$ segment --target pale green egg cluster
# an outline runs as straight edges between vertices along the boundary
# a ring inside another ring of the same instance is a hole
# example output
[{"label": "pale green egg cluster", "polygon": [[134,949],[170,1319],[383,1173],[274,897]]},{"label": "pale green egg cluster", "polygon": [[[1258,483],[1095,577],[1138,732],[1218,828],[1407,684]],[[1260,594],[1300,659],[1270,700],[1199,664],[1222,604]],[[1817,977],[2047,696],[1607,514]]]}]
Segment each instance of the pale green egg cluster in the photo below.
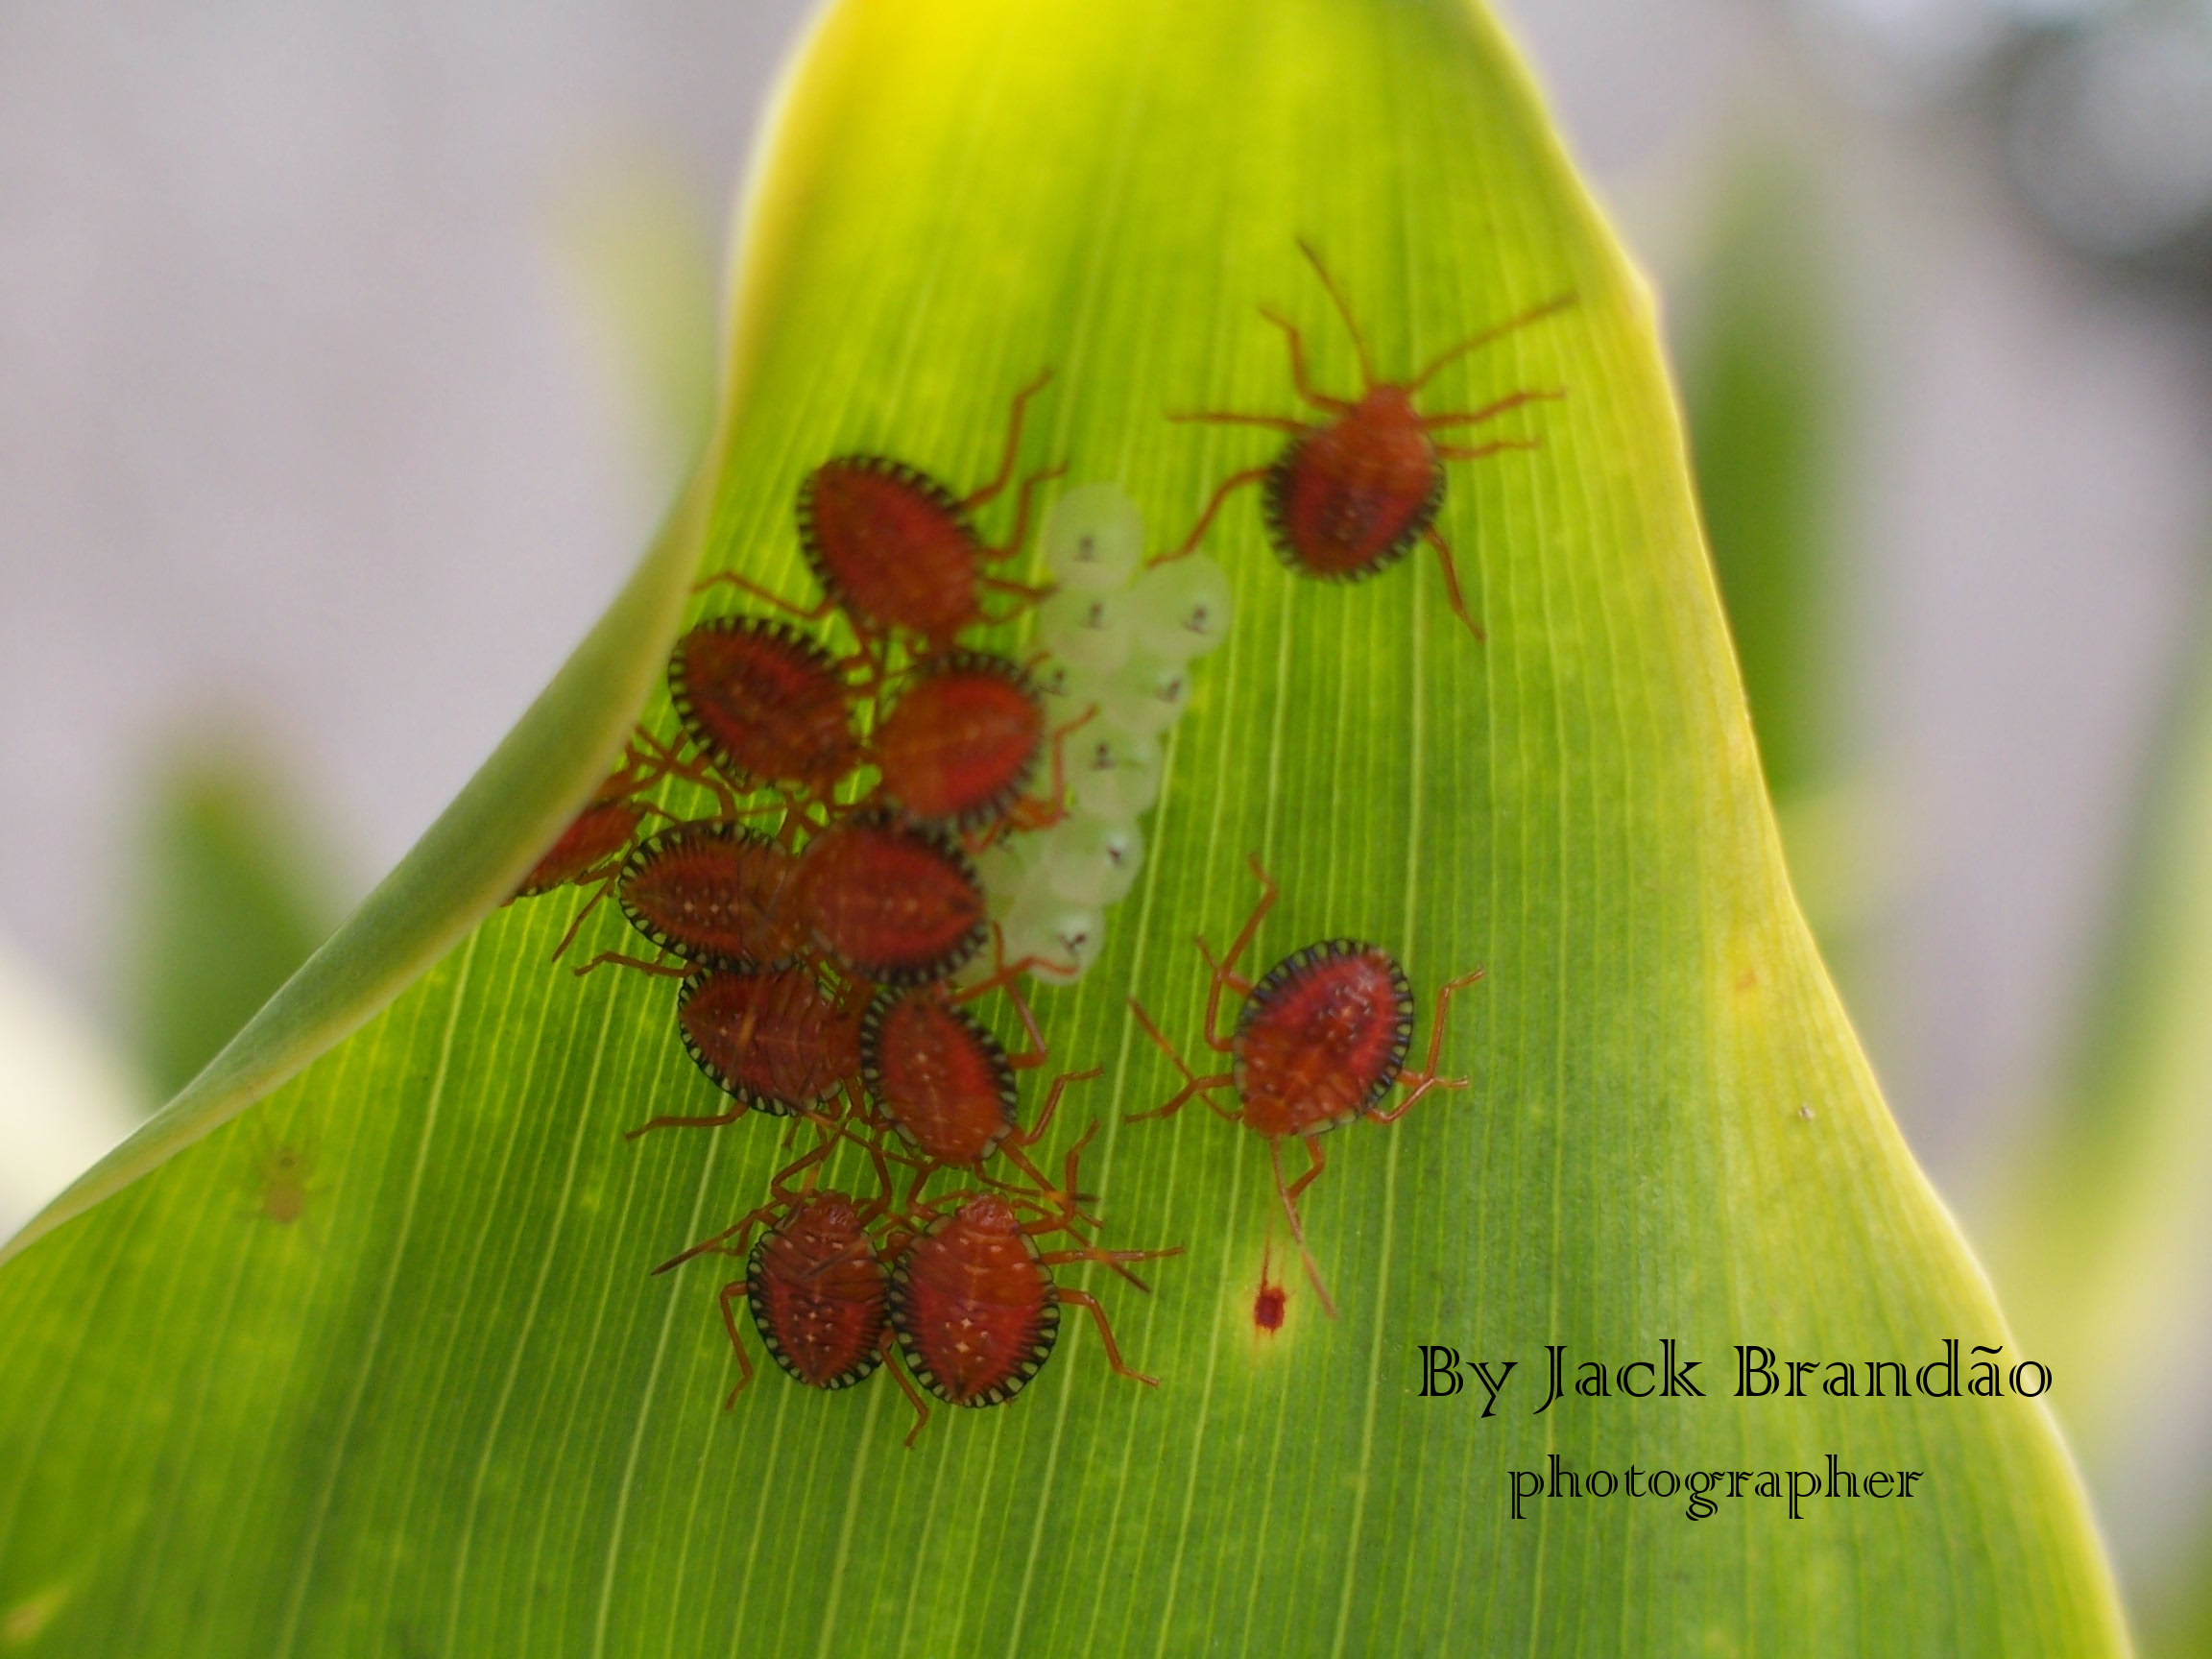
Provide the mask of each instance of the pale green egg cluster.
[{"label": "pale green egg cluster", "polygon": [[1079,979],[1103,949],[1106,908],[1129,893],[1144,856],[1141,819],[1161,793],[1163,740],[1190,702],[1194,661],[1223,642],[1232,621],[1232,593],[1226,574],[1213,562],[1197,554],[1144,567],[1142,515],[1118,484],[1094,483],[1072,490],[1054,502],[1041,535],[1045,559],[1057,591],[1039,608],[1037,645],[1046,655],[1032,676],[1047,703],[1049,730],[1063,733],[1067,816],[1040,830],[1007,836],[977,858],[991,916],[1002,931],[1005,961],[1038,958],[1031,972],[1049,984]]}]

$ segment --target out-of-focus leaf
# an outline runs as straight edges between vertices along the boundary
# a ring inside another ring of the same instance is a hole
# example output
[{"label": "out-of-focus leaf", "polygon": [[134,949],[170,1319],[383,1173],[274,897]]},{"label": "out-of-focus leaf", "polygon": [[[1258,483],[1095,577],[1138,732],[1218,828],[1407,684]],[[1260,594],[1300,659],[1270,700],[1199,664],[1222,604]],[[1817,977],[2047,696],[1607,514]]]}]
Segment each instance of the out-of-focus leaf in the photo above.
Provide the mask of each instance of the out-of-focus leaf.
[{"label": "out-of-focus leaf", "polygon": [[1836,758],[1832,717],[1836,656],[1831,477],[1840,389],[1829,329],[1833,301],[1820,243],[1817,182],[1782,144],[1764,143],[1741,153],[1728,172],[1711,246],[1700,272],[1695,325],[1684,357],[1685,398],[1701,509],[1768,783],[1779,803],[1827,782]]},{"label": "out-of-focus leaf", "polygon": [[[2037,1138],[1991,1186],[1984,1204],[1991,1268],[2024,1334],[2068,1381],[2056,1402],[2121,1540],[2169,1558],[2136,1575],[2149,1600],[2200,1600],[2212,1558],[2212,1501],[2203,1455],[2187,1454],[2211,1396],[2200,1363],[2212,1338],[2212,659],[2200,659],[2175,704],[2145,808],[2114,934],[2104,954],[2077,1055]],[[2193,1554],[2154,1536],[2160,1526],[2195,1511],[2207,1517],[2205,1541]],[[2178,1553],[2185,1581],[2162,1582]]]},{"label": "out-of-focus leaf", "polygon": [[131,911],[136,992],[133,999],[140,1064],[160,1099],[175,1094],[239,1030],[329,933],[339,918],[328,893],[329,876],[320,847],[307,842],[300,814],[283,799],[267,765],[248,758],[234,744],[200,748],[168,766],[157,781],[144,848],[139,902]]},{"label": "out-of-focus leaf", "polygon": [[606,342],[608,357],[659,450],[680,464],[689,460],[705,438],[713,416],[717,292],[712,227],[702,216],[701,205],[666,158],[633,152],[607,157],[579,176],[557,204],[557,237],[585,309]]}]

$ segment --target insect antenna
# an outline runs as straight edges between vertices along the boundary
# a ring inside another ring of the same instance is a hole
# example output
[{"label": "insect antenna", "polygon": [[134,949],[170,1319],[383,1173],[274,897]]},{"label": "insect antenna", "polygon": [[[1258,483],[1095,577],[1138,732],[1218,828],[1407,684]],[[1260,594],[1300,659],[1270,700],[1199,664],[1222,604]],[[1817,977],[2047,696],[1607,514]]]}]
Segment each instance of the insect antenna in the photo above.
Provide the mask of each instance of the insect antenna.
[{"label": "insect antenna", "polygon": [[1355,319],[1345,296],[1311,243],[1303,237],[1297,244],[1313,268],[1346,325],[1355,346],[1365,387],[1371,388],[1379,383],[1365,339]]},{"label": "insect antenna", "polygon": [[686,978],[702,971],[698,965],[680,958],[644,959],[617,951],[604,951],[571,972],[578,976],[584,976],[603,965],[624,966],[651,974],[668,977]]},{"label": "insect antenna", "polygon": [[[743,1234],[762,1222],[774,1218],[775,1207],[771,1205],[761,1207],[750,1213],[732,1225],[698,1242],[652,1269],[653,1276],[662,1274],[701,1255],[713,1252],[741,1257],[744,1250]],[[725,1240],[739,1235],[739,1242],[734,1246],[725,1246]]]},{"label": "insect antenna", "polygon": [[1575,291],[1568,290],[1504,322],[1474,335],[1450,348],[1430,362],[1406,388],[1408,395],[1419,390],[1440,370],[1460,357],[1535,322],[1572,306],[1579,298]]}]

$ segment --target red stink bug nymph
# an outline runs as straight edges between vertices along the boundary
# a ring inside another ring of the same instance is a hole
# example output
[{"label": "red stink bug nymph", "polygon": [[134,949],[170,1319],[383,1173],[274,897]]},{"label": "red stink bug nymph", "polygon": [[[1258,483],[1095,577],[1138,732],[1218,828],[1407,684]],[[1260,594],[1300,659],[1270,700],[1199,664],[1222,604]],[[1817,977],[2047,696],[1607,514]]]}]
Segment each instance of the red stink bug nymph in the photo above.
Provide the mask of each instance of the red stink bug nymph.
[{"label": "red stink bug nymph", "polygon": [[[887,1270],[866,1227],[882,1207],[879,1199],[861,1207],[842,1193],[823,1192],[803,1196],[780,1189],[776,1200],[653,1270],[661,1274],[709,1250],[740,1257],[747,1262],[745,1277],[723,1286],[718,1298],[721,1316],[741,1374],[724,1404],[730,1409],[754,1375],[736,1323],[735,1303],[746,1300],[766,1351],[788,1375],[810,1386],[831,1391],[864,1381],[890,1353]],[[895,1366],[892,1373],[924,1422],[927,1408]],[[783,1217],[745,1254],[745,1240],[755,1229],[779,1215]]]},{"label": "red stink bug nymph", "polygon": [[[1046,1134],[1068,1084],[1093,1080],[1103,1073],[1095,1068],[1056,1077],[1033,1124],[1025,1131],[1019,1128],[1016,1070],[1040,1066],[1046,1058],[1034,1020],[1025,1004],[1009,990],[1034,1046],[1012,1057],[981,1022],[944,995],[941,987],[880,993],[863,1016],[859,1037],[862,1075],[870,1099],[894,1129],[926,1159],[921,1179],[940,1166],[978,1169],[994,1152],[1001,1153],[1042,1191],[1072,1205],[1073,1189],[1059,1194],[1030,1162],[1026,1151]],[[986,987],[1009,976],[1003,969]]]},{"label": "red stink bug nymph", "polygon": [[670,776],[700,781],[696,774],[640,728],[626,746],[621,765],[600,783],[591,802],[582,809],[518,884],[509,900],[543,895],[569,883],[593,889],[591,897],[578,911],[552,954],[558,960],[621,872],[626,855],[647,816],[669,817],[661,807],[646,805],[637,798],[644,789]]},{"label": "red stink bug nymph", "polygon": [[569,883],[588,884],[613,869],[618,869],[648,809],[630,799],[602,799],[587,805],[516,888],[512,898],[538,897]]},{"label": "red stink bug nymph", "polygon": [[858,744],[851,726],[851,691],[836,661],[811,641],[781,624],[745,615],[702,622],[680,639],[671,658],[668,676],[672,701],[687,733],[699,747],[743,783],[790,784],[825,797],[858,761]]},{"label": "red stink bug nymph", "polygon": [[796,899],[797,859],[764,835],[720,822],[682,824],[653,836],[633,853],[618,882],[618,902],[635,927],[659,946],[692,963],[733,967],[776,967],[795,960],[804,943],[805,927]]},{"label": "red stink bug nymph", "polygon": [[983,945],[986,935],[984,898],[979,880],[965,855],[939,832],[899,823],[891,814],[878,810],[856,813],[813,837],[800,857],[799,898],[816,941],[846,970],[872,984],[899,986],[941,978],[952,973]]},{"label": "red stink bug nymph", "polygon": [[1286,334],[1294,389],[1324,420],[1213,412],[1170,416],[1171,420],[1267,427],[1288,438],[1274,463],[1238,472],[1220,484],[1184,543],[1161,562],[1192,552],[1230,493],[1248,484],[1262,483],[1268,538],[1286,564],[1299,573],[1335,581],[1358,581],[1388,567],[1425,537],[1438,555],[1451,608],[1479,640],[1483,635],[1465,605],[1450,547],[1434,525],[1447,488],[1443,463],[1537,446],[1533,439],[1501,439],[1479,445],[1439,444],[1433,434],[1446,427],[1479,425],[1530,402],[1564,396],[1556,391],[1517,390],[1470,411],[1423,416],[1414,409],[1413,397],[1439,371],[1469,352],[1572,303],[1572,294],[1554,298],[1447,349],[1407,383],[1381,381],[1346,299],[1310,243],[1299,242],[1344,322],[1358,353],[1364,386],[1357,401],[1319,393],[1309,381],[1301,332],[1272,309],[1262,313]]},{"label": "red stink bug nymph", "polygon": [[[1163,1105],[1130,1119],[1170,1116],[1195,1097],[1234,1090],[1239,1106],[1216,1111],[1266,1139],[1279,1197],[1317,1296],[1331,1316],[1335,1312],[1307,1244],[1296,1200],[1326,1167],[1317,1137],[1361,1116],[1393,1123],[1432,1088],[1465,1089],[1469,1079],[1440,1077],[1436,1070],[1448,1005],[1455,993],[1483,976],[1479,969],[1445,983],[1436,994],[1426,1065],[1418,1073],[1404,1067],[1413,1029],[1413,994],[1396,961],[1378,947],[1339,938],[1306,947],[1278,962],[1256,985],[1235,970],[1280,892],[1255,855],[1250,862],[1263,894],[1228,951],[1214,966],[1203,1030],[1208,1046],[1231,1057],[1232,1070],[1203,1077],[1192,1070],[1133,997],[1129,1003],[1147,1034],[1183,1074],[1186,1086]],[[1310,1167],[1294,1182],[1286,1184],[1280,1156],[1285,1140],[1294,1137],[1307,1148]],[[1218,1034],[1222,992],[1230,988],[1247,997],[1232,1035]],[[1386,1110],[1382,1104],[1395,1085],[1409,1090],[1404,1101]]]},{"label": "red stink bug nymph", "polygon": [[873,734],[872,749],[881,775],[881,794],[912,820],[963,830],[996,821],[1012,809],[1032,771],[1045,742],[1046,716],[1038,694],[1020,666],[1003,658],[969,651],[954,651],[926,659]]},{"label": "red stink bug nymph", "polygon": [[1025,541],[1034,487],[1065,469],[1050,468],[1024,478],[1018,493],[1015,527],[1003,547],[986,545],[969,515],[1002,493],[1013,477],[1025,404],[1051,377],[1048,370],[1015,395],[1001,465],[992,481],[959,498],[934,479],[905,463],[869,454],[833,458],[807,474],[798,495],[798,518],[803,548],[829,600],[842,607],[863,634],[902,628],[932,647],[950,644],[959,632],[981,619],[980,592],[986,589],[1034,600],[1037,591],[985,573],[983,566],[1012,557]]},{"label": "red stink bug nymph", "polygon": [[[1040,1251],[1031,1235],[1064,1229],[1065,1217],[1023,1223],[1010,1200],[995,1192],[970,1197],[908,1244],[893,1264],[889,1312],[902,1353],[918,1382],[940,1398],[957,1406],[978,1407],[1010,1401],[1041,1371],[1056,1341],[1062,1302],[1087,1308],[1097,1326],[1111,1367],[1121,1376],[1155,1388],[1158,1381],[1123,1363],[1102,1307],[1087,1292],[1056,1286],[1048,1267],[1064,1262],[1093,1260],[1114,1265],[1179,1253],[1180,1246],[1159,1251],[1106,1251],[1093,1245],[1048,1253]],[[917,1422],[908,1445],[924,1426]]]},{"label": "red stink bug nymph", "polygon": [[881,1360],[888,1301],[888,1276],[849,1198],[825,1193],[806,1202],[785,1224],[757,1242],[749,1259],[744,1289],[765,1346],[786,1372],[810,1386],[840,1389],[865,1379]]},{"label": "red stink bug nymph", "polygon": [[661,1127],[709,1127],[735,1121],[749,1109],[779,1117],[814,1112],[859,1073],[858,1019],[825,993],[811,972],[802,967],[770,972],[714,972],[687,980],[678,999],[678,1027],[685,1047],[701,1070],[738,1103],[725,1114],[691,1117],[663,1115],[628,1133],[628,1139]]}]

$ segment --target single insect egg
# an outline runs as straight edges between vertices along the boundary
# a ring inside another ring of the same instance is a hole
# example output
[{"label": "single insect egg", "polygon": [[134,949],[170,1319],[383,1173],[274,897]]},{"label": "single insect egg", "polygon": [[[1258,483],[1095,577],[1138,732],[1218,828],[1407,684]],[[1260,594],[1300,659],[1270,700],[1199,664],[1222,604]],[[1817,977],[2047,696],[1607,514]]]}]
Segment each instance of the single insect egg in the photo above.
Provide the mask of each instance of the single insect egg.
[{"label": "single insect egg", "polygon": [[1141,651],[1178,661],[1207,654],[1224,641],[1234,617],[1233,597],[1228,577],[1218,565],[1199,554],[1153,566],[1136,584],[1128,595],[1128,608]]},{"label": "single insect egg", "polygon": [[1041,865],[1050,892],[1062,901],[1078,905],[1107,905],[1120,901],[1132,887],[1142,863],[1143,848],[1142,832],[1134,822],[1076,816],[1045,835]]},{"label": "single insect egg", "polygon": [[1126,731],[1157,735],[1174,725],[1192,697],[1193,678],[1188,663],[1140,653],[1123,665],[1107,684],[1101,703],[1101,716]]},{"label": "single insect egg", "polygon": [[991,920],[1003,922],[1023,891],[1029,870],[1036,864],[1035,836],[1016,836],[1002,837],[975,854],[972,860],[984,890],[987,914]]},{"label": "single insect egg", "polygon": [[1109,675],[1127,660],[1134,643],[1134,631],[1128,613],[1128,597],[1122,593],[1065,589],[1045,602],[1039,613],[1038,642],[1055,657],[1097,676]]},{"label": "single insect egg", "polygon": [[1056,499],[1045,521],[1042,538],[1046,565],[1062,589],[1089,591],[1111,591],[1125,588],[1142,553],[1143,527],[1140,510],[1117,483],[1103,482],[1081,486]]},{"label": "single insect egg", "polygon": [[1089,817],[1109,820],[1131,820],[1153,805],[1161,790],[1161,761],[1158,744],[1150,734],[1129,732],[1100,719],[1071,734],[1068,745],[1067,767],[1076,809]]},{"label": "single insect egg", "polygon": [[1105,920],[1097,909],[1056,901],[1047,893],[1034,896],[1016,910],[1006,927],[1005,953],[1010,964],[1032,958],[1030,972],[1049,984],[1070,984],[1081,978],[1104,949]]},{"label": "single insect egg", "polygon": [[1057,657],[1045,659],[1030,673],[1030,683],[1046,709],[1047,729],[1053,732],[1070,726],[1101,704],[1107,678]]}]

